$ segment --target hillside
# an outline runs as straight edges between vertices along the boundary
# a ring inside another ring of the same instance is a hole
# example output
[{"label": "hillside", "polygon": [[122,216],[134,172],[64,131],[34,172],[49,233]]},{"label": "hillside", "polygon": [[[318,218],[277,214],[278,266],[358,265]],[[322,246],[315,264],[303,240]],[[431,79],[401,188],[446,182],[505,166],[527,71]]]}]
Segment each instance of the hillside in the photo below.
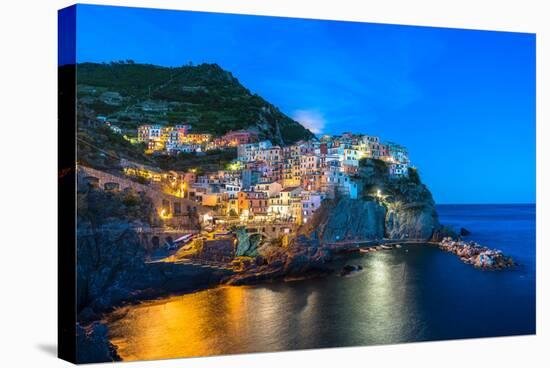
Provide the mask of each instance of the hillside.
[{"label": "hillside", "polygon": [[290,144],[302,139],[312,138],[313,134],[301,125],[284,114],[276,107],[246,88],[229,72],[224,70],[216,64],[189,65],[180,67],[163,67],[145,64],[136,64],[131,61],[105,64],[91,63],[82,63],[77,65],[78,97],[78,105],[81,118],[104,115],[128,133],[135,131],[138,125],[152,123],[164,125],[180,123],[189,123],[195,132],[211,133],[218,137],[231,130],[245,129],[257,132],[262,139],[269,139],[280,145]]}]

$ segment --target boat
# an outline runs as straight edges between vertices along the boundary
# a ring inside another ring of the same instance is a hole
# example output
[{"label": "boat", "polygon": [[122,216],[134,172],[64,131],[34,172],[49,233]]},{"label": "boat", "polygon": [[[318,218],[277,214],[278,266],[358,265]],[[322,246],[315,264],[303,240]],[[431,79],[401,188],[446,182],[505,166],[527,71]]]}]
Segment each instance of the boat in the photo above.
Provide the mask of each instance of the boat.
[{"label": "boat", "polygon": [[369,253],[370,251],[368,248],[364,249],[366,248],[361,248],[360,247],[359,252],[363,254],[365,253]]},{"label": "boat", "polygon": [[392,249],[392,247],[388,245],[382,245],[380,246],[382,250],[383,249],[387,250]]},{"label": "boat", "polygon": [[403,247],[399,244],[397,244],[396,243],[395,248],[401,248]]}]

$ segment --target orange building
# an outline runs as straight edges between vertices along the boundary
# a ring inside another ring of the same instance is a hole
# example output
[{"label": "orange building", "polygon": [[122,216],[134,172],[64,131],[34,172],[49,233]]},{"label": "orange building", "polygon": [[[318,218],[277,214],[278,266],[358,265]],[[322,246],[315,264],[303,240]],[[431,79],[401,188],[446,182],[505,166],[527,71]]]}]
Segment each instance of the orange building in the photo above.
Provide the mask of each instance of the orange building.
[{"label": "orange building", "polygon": [[238,210],[239,214],[241,214],[246,211],[247,212],[249,212],[250,208],[250,202],[248,198],[247,192],[239,192],[238,195]]}]

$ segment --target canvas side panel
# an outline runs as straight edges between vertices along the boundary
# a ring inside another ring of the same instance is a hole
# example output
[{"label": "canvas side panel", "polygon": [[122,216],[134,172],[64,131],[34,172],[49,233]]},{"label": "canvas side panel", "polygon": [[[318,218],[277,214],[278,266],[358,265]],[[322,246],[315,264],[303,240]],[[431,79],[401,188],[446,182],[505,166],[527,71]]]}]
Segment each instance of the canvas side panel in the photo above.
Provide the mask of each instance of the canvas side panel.
[{"label": "canvas side panel", "polygon": [[76,5],[58,11],[58,356],[65,360],[76,363],[76,238],[75,234],[76,224],[76,152],[75,148],[76,118]]}]

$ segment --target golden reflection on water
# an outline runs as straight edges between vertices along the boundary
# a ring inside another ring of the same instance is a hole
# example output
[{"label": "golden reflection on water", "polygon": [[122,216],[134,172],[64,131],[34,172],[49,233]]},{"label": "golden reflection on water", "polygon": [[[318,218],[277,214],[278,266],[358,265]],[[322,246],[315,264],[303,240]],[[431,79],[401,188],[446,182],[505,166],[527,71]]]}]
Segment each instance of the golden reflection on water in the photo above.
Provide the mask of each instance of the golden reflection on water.
[{"label": "golden reflection on water", "polygon": [[123,309],[114,313],[109,324],[112,343],[117,347],[119,355],[125,360],[161,359],[165,358],[201,356],[221,353],[215,347],[224,345],[225,341],[218,341],[219,336],[233,335],[243,328],[246,321],[246,308],[243,298],[244,287],[224,287],[182,296],[172,297],[161,301],[145,303],[141,305]]},{"label": "golden reflection on water", "polygon": [[415,318],[418,312],[415,297],[415,286],[410,283],[406,265],[401,262],[392,262],[390,254],[381,253],[350,262],[362,262],[366,270],[348,278],[336,276],[293,283],[266,284],[260,287],[246,286],[223,286],[182,296],[177,296],[120,309],[107,317],[111,342],[117,347],[118,354],[125,360],[140,360],[203,356],[339,346],[345,346],[409,341],[416,335],[417,329]]}]

